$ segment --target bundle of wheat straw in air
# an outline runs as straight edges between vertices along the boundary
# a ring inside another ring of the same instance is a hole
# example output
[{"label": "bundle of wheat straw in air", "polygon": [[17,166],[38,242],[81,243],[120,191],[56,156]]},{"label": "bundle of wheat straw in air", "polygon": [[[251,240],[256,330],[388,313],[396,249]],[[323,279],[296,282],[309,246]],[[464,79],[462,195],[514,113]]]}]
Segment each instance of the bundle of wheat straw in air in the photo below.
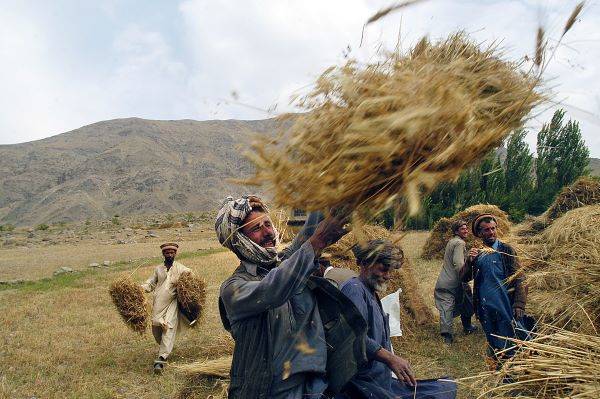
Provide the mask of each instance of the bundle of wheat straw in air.
[{"label": "bundle of wheat straw in air", "polygon": [[514,340],[520,349],[516,356],[505,362],[502,368],[497,372],[480,376],[482,385],[480,398],[511,398],[516,397],[525,399],[544,398],[569,398],[594,399],[600,397],[600,338],[596,335],[588,335],[546,326],[543,333],[537,334],[529,341]]},{"label": "bundle of wheat straw in air", "polygon": [[109,292],[113,302],[124,321],[131,329],[141,334],[145,331],[148,322],[149,316],[144,293],[141,287],[127,276],[118,279],[111,284],[109,288]]},{"label": "bundle of wheat straw in air", "polygon": [[520,70],[520,65],[502,60],[500,51],[494,44],[484,48],[472,42],[464,33],[456,33],[442,41],[433,44],[424,38],[406,55],[398,51],[388,54],[380,62],[364,65],[351,61],[342,67],[332,67],[321,75],[314,90],[299,103],[307,112],[297,118],[281,141],[265,139],[254,142],[249,157],[257,166],[256,176],[246,183],[265,184],[273,191],[276,204],[310,210],[328,209],[338,205],[348,205],[357,211],[382,210],[394,204],[406,202],[412,215],[419,210],[421,195],[441,182],[455,179],[463,169],[482,159],[490,150],[499,146],[512,130],[522,125],[529,111],[544,98],[538,91],[539,79]]},{"label": "bundle of wheat straw in air", "polygon": [[197,321],[200,317],[205,304],[206,294],[205,288],[206,284],[201,278],[197,277],[190,272],[184,272],[181,275],[175,285],[179,309],[190,322],[190,326],[194,327]]}]

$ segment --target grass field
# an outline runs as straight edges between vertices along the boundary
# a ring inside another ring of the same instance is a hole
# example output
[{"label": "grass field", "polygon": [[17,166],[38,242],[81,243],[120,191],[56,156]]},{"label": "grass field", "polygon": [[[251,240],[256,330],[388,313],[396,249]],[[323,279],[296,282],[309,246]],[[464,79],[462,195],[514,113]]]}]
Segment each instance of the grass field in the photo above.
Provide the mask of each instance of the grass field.
[{"label": "grass field", "polygon": [[[158,348],[149,332],[141,336],[130,331],[120,319],[108,297],[108,284],[122,273],[131,273],[140,282],[150,275],[153,266],[160,259],[152,258],[128,263],[132,253],[127,253],[122,262],[108,268],[92,269],[11,287],[0,286],[0,322],[3,331],[0,348],[0,397],[13,398],[63,398],[70,397],[97,398],[174,398],[186,381],[170,366],[161,377],[153,375],[150,369]],[[170,363],[181,364],[214,356],[227,350],[228,345],[223,345],[225,334],[219,319],[216,300],[220,284],[238,264],[234,255],[219,249],[198,250],[192,247],[179,258],[182,262],[207,280],[207,310],[199,326],[179,336]],[[484,369],[482,354],[484,339],[482,334],[465,337],[458,333],[456,344],[450,348],[444,346],[438,336],[437,320],[432,320],[430,326],[418,327],[404,324],[407,336],[394,342],[396,351],[411,362],[419,379],[445,375],[456,377],[469,376]],[[440,265],[438,261],[424,261],[416,258],[427,233],[416,232],[407,234],[403,241],[405,252],[413,263],[421,292],[429,306],[433,306],[433,289]],[[198,387],[197,398],[221,392],[221,385],[216,381],[207,381]],[[33,254],[32,262],[40,262],[54,250],[50,247],[46,256],[41,249]],[[461,387],[460,397],[466,398],[474,396],[465,388]],[[215,241],[206,245],[209,249],[218,247]],[[91,247],[84,250],[90,253],[98,249]],[[82,250],[73,246],[72,251]]]}]

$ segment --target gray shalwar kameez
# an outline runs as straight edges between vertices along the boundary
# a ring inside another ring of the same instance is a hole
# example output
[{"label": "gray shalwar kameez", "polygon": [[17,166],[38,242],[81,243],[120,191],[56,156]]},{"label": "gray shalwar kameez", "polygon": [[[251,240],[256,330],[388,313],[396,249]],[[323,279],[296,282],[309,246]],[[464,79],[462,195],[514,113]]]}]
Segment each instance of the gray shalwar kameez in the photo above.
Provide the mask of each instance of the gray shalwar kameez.
[{"label": "gray shalwar kameez", "polygon": [[453,334],[453,318],[460,316],[465,328],[470,326],[473,313],[472,296],[469,285],[464,286],[460,279],[459,272],[464,264],[467,253],[465,241],[455,235],[446,245],[443,264],[434,291],[435,305],[440,314],[440,332],[443,334]]},{"label": "gray shalwar kameez", "polygon": [[[305,242],[299,249],[276,267],[267,269],[246,261],[242,261],[238,272],[224,282],[221,287],[220,296],[228,320],[231,326],[231,332],[236,342],[240,339],[240,328],[248,319],[261,317],[266,313],[268,330],[261,333],[268,336],[271,355],[271,380],[268,398],[320,398],[327,386],[325,380],[327,353],[324,330],[314,294],[306,287],[307,279],[317,268],[313,248],[309,242]],[[243,278],[244,274],[252,278]],[[235,392],[229,392],[235,397]]]}]

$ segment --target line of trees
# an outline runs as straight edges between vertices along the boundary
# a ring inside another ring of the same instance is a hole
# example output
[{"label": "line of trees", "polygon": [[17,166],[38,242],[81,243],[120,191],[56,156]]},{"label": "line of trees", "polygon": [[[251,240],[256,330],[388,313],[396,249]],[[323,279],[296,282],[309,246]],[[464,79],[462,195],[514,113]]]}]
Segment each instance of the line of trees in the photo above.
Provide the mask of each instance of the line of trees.
[{"label": "line of trees", "polygon": [[[538,215],[545,211],[563,187],[570,184],[580,176],[589,173],[588,166],[589,151],[583,140],[578,122],[570,120],[564,123],[565,110],[557,110],[549,123],[544,125],[537,135],[537,154],[535,158],[525,140],[528,131],[522,129],[513,132],[506,142],[506,157],[502,160],[498,151],[494,151],[487,155],[479,165],[464,171],[455,183],[443,183],[424,199],[421,214],[406,221],[406,227],[413,229],[429,229],[440,217],[448,217],[469,206],[482,203],[495,204],[508,213],[514,222],[520,222],[527,214]],[[383,221],[387,225],[392,223],[393,215],[387,213]]]}]

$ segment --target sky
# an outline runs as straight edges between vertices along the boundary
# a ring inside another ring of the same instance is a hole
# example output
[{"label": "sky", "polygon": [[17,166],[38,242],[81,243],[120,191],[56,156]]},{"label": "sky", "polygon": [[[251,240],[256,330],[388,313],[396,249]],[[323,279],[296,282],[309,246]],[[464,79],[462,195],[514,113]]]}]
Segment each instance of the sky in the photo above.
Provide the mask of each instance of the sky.
[{"label": "sky", "polygon": [[565,108],[568,117],[579,121],[584,139],[593,157],[600,157],[600,1],[588,1],[577,23],[556,48],[565,22],[577,2],[569,0],[428,0],[397,11],[366,27],[361,46],[361,34],[366,20],[375,12],[395,2],[375,0],[183,0],[107,0],[89,1],[67,0],[42,1],[0,0],[0,110],[0,145],[41,139],[103,120],[130,117],[154,119],[263,119],[291,110],[290,97],[308,92],[313,81],[329,66],[342,64],[348,56],[363,61],[373,60],[379,48],[393,48],[400,39],[402,48],[409,49],[420,37],[441,38],[456,30],[465,30],[478,41],[500,41],[510,59],[516,60],[534,53],[536,30],[541,24],[556,50],[544,75],[553,99],[528,122],[528,141],[533,149],[536,133],[556,108]]}]

